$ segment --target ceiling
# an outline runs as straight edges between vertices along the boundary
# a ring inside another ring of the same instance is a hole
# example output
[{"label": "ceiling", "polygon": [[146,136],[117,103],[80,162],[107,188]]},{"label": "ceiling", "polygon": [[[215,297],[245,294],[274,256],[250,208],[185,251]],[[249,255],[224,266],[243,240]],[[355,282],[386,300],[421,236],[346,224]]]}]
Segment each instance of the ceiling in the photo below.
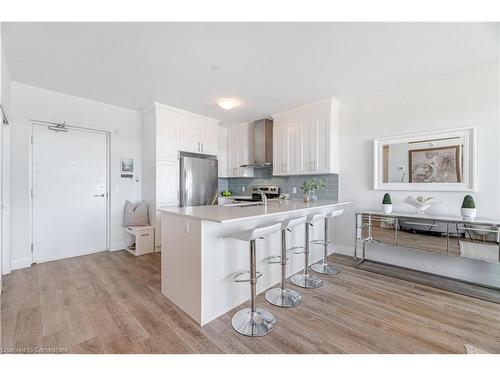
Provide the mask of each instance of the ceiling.
[{"label": "ceiling", "polygon": [[[155,101],[220,119],[227,126],[264,117],[283,110],[331,96],[342,97],[395,87],[498,60],[498,24],[492,23],[6,23],[3,33],[6,53],[12,80],[43,88],[137,110],[141,110]],[[218,97],[237,96],[244,102],[241,107],[228,111],[220,109],[215,102]]]}]

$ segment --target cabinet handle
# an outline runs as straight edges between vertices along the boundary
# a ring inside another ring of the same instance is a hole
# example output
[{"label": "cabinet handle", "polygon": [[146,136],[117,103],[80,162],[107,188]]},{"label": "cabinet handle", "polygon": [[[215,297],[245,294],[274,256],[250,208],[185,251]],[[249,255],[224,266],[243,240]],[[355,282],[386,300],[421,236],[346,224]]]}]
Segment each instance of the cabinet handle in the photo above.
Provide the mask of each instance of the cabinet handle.
[{"label": "cabinet handle", "polygon": [[202,141],[201,146],[201,151],[204,152],[204,144]]}]

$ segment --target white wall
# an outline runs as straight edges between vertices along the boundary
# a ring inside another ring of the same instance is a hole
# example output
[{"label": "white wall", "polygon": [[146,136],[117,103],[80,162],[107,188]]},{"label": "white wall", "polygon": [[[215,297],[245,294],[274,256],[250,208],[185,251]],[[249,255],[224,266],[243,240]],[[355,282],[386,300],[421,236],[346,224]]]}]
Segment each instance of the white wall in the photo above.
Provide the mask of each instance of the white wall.
[{"label": "white wall", "polygon": [[[129,241],[121,226],[125,199],[135,201],[141,199],[141,128],[141,118],[139,112],[81,98],[42,89],[12,81],[11,93],[12,107],[11,120],[13,124],[11,131],[11,263],[12,269],[29,266],[31,262],[30,240],[30,201],[29,197],[30,181],[29,161],[31,150],[30,140],[31,126],[29,119],[62,122],[77,126],[111,132],[111,180],[110,184],[111,198],[111,250],[122,249]],[[120,157],[134,158],[134,180],[120,178]],[[137,175],[139,182],[134,181]]]},{"label": "white wall", "polygon": [[[1,125],[0,138],[0,167],[1,171],[0,186],[1,201],[4,209],[0,211],[0,223],[1,227],[0,246],[0,274],[9,272],[10,262],[9,229],[10,227],[9,217],[10,203],[9,199],[10,193],[10,131],[10,127],[5,125]],[[0,26],[0,101],[3,106],[7,116],[10,120],[11,108],[11,97],[10,93],[11,89],[10,75],[7,60],[2,41],[2,33],[4,25],[3,22]]]},{"label": "white wall", "polygon": [[[478,127],[478,191],[473,193],[478,209],[478,216],[485,218],[500,218],[500,166],[499,93],[499,70],[498,63],[475,68],[388,91],[372,93],[350,98],[341,98],[341,125],[339,193],[339,199],[355,202],[345,214],[339,217],[336,229],[336,240],[339,250],[352,255],[354,240],[354,212],[365,209],[379,209],[384,192],[373,190],[372,150],[372,139],[381,137],[402,135],[409,133],[473,126]],[[390,192],[396,212],[412,212],[412,208],[402,201],[408,195],[434,196],[443,203],[428,210],[430,214],[458,215],[465,192]]]}]

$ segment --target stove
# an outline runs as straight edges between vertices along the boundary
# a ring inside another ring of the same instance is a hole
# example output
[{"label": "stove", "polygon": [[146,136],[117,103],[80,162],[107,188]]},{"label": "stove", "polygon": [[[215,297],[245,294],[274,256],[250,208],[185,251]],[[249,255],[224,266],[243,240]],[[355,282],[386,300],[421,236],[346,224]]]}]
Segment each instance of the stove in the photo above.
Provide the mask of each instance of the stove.
[{"label": "stove", "polygon": [[252,187],[252,195],[247,198],[245,197],[246,198],[239,197],[241,198],[236,198],[235,201],[261,201],[262,199],[261,195],[260,195],[259,191],[261,191],[265,193],[268,199],[272,199],[279,198],[280,192],[280,188],[277,186],[254,186],[256,187]]}]

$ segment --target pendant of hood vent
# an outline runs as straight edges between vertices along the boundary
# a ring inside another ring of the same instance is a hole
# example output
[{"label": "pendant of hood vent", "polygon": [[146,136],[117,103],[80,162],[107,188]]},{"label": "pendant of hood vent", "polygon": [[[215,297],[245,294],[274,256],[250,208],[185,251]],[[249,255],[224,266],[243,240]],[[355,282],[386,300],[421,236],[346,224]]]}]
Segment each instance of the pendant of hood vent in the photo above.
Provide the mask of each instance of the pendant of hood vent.
[{"label": "pendant of hood vent", "polygon": [[262,119],[252,123],[254,142],[254,163],[251,164],[241,165],[241,167],[261,168],[267,168],[272,167],[273,159],[273,121],[269,119]]}]

